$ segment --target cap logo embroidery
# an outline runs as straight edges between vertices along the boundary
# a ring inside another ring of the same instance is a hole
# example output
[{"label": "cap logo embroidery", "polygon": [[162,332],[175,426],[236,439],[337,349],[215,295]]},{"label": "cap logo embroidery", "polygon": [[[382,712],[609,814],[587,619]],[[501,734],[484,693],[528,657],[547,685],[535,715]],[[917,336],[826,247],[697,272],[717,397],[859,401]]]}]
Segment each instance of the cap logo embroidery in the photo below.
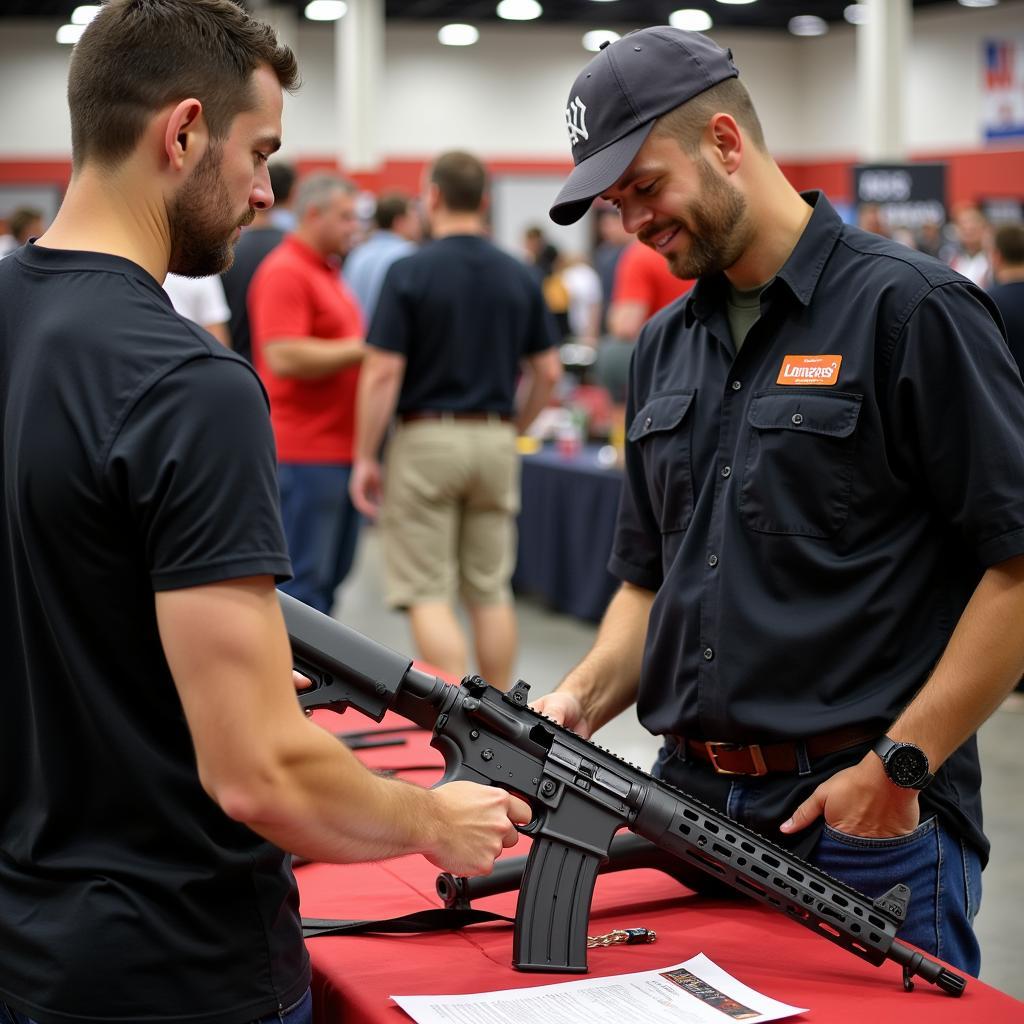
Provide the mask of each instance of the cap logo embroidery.
[{"label": "cap logo embroidery", "polygon": [[573,148],[581,139],[589,141],[589,135],[586,125],[585,115],[587,109],[581,98],[577,95],[570,103],[565,112],[566,124],[571,142]]},{"label": "cap logo embroidery", "polygon": [[776,385],[805,386],[832,386],[837,383],[842,359],[842,355],[786,355],[776,381]]}]

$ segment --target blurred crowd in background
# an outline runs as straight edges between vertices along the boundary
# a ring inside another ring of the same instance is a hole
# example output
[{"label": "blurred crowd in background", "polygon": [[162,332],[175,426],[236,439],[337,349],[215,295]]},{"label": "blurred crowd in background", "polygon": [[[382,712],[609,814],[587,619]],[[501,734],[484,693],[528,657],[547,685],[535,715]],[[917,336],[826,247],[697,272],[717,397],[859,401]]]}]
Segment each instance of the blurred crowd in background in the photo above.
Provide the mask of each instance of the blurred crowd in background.
[{"label": "blurred crowd in background", "polygon": [[[176,309],[255,364],[275,404],[284,378],[338,377],[350,408],[329,429],[342,438],[325,461],[351,466],[357,381],[382,284],[391,265],[430,242],[431,226],[423,198],[395,191],[372,195],[335,176],[298,176],[290,163],[271,162],[271,179],[276,201],[272,210],[260,211],[237,245],[235,263],[223,275],[194,280],[170,275],[164,287]],[[688,292],[694,282],[674,278],[661,256],[624,231],[617,210],[599,202],[591,213],[590,252],[560,251],[546,235],[543,213],[524,231],[516,258],[524,265],[543,297],[563,368],[546,405],[525,429],[518,448],[525,453],[551,442],[568,458],[576,457],[587,444],[600,445],[601,464],[613,467],[622,460],[627,373],[632,344],[650,316]],[[915,230],[887,224],[885,207],[865,203],[855,213],[860,227],[926,253],[950,265],[990,295],[997,306],[1018,365],[1024,365],[1024,222],[991,223],[977,205],[955,206],[947,223],[925,222]],[[293,272],[329,283],[330,294],[321,309],[315,291],[302,297],[276,285],[270,298],[254,296],[252,284],[263,261],[287,240],[300,242],[296,252],[314,255],[310,263],[291,261]],[[275,346],[271,358],[262,357],[249,320],[255,309],[263,320],[288,320],[304,302],[312,306],[311,318],[328,316],[329,323],[298,322],[270,330],[271,335],[342,339],[330,356],[325,349]],[[0,219],[0,258],[46,230],[42,211],[19,207]],[[340,583],[352,565],[360,516],[349,505],[330,514],[349,521],[329,585]],[[309,366],[301,361],[311,354],[331,365]],[[320,426],[310,436],[323,437],[328,428]],[[310,443],[300,427],[301,444]]]}]

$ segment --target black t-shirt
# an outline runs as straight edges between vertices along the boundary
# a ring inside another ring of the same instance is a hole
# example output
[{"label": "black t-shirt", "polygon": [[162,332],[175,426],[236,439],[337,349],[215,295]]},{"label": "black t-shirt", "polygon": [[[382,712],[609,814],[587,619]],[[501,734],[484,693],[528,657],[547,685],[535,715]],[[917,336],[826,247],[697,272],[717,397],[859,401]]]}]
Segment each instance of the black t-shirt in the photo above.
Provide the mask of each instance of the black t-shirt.
[{"label": "black t-shirt", "polygon": [[1022,374],[1024,374],[1024,281],[1017,281],[995,286],[988,293],[997,306],[1005,326],[1008,344]]},{"label": "black t-shirt", "polygon": [[[618,577],[654,592],[638,698],[639,717],[651,732],[703,740],[757,743],[797,741],[847,727],[883,734],[930,675],[985,568],[1024,553],[1024,391],[985,294],[939,261],[844,224],[822,194],[809,193],[812,217],[789,259],[762,295],[760,317],[737,354],[726,315],[727,287],[723,276],[703,277],[691,293],[655,315],[644,327],[633,354],[627,409],[626,477],[610,568]],[[973,737],[948,759],[921,801],[984,853],[976,746]],[[789,813],[799,801],[796,785],[815,781],[784,776]],[[859,761],[863,747],[846,756]]]},{"label": "black t-shirt", "polygon": [[265,394],[250,366],[175,313],[156,281],[135,264],[117,257],[28,246],[0,264],[0,385],[5,513],[0,530],[0,621],[3,625],[4,679],[0,739],[0,998],[44,1024],[84,1020],[244,1024],[296,999],[310,982],[293,876],[282,852],[224,814],[200,786],[188,727],[158,636],[153,592],[257,574],[286,578],[291,570],[279,520],[274,450]]},{"label": "black t-shirt", "polygon": [[233,351],[251,361],[251,336],[247,300],[249,286],[256,271],[263,259],[279,244],[286,234],[282,229],[270,226],[261,228],[253,228],[244,232],[235,248],[234,260],[231,267],[220,276],[230,311],[229,328]]},{"label": "black t-shirt", "polygon": [[398,414],[420,411],[482,411],[509,415],[513,414],[515,385],[521,359],[554,346],[557,336],[539,288],[525,267],[481,236],[457,235],[441,238],[393,264],[385,278],[367,340],[371,346],[405,355],[407,362],[397,408]]}]

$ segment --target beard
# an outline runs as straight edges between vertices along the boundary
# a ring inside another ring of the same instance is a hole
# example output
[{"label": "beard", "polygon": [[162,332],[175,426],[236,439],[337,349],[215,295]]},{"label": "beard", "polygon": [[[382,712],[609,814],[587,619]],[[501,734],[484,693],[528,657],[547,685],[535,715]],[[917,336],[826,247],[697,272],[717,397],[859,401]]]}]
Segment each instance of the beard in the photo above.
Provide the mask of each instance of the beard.
[{"label": "beard", "polygon": [[706,160],[699,158],[696,163],[701,186],[700,196],[689,207],[683,220],[664,221],[643,231],[639,237],[643,243],[674,227],[679,227],[688,237],[689,245],[664,255],[673,275],[681,279],[689,279],[724,271],[736,263],[750,242],[753,232],[747,218],[747,202],[741,192],[730,183],[717,175]]},{"label": "beard", "polygon": [[256,211],[249,207],[242,219],[226,216],[231,207],[231,199],[221,174],[221,147],[212,145],[178,192],[168,210],[171,245],[169,271],[187,277],[203,277],[221,273],[232,265],[234,258],[234,230],[252,223]]}]

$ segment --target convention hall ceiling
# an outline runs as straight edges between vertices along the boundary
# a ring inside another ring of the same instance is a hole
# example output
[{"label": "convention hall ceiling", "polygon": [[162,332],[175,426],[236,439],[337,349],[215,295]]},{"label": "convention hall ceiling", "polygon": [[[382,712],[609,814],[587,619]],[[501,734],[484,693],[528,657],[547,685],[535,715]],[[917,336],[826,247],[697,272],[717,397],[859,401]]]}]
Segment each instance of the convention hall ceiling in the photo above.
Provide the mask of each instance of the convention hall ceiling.
[{"label": "convention hall ceiling", "polygon": [[[577,24],[582,28],[629,26],[666,22],[670,13],[682,7],[699,7],[710,13],[716,27],[738,27],[785,31],[792,16],[812,14],[831,22],[843,22],[843,11],[853,0],[755,0],[749,3],[723,2],[719,0],[547,0],[540,0],[543,12],[539,20],[529,23],[538,27],[544,24]],[[495,0],[386,0],[386,15],[389,20],[411,22],[465,21],[472,22],[498,21]],[[78,4],[75,0],[0,0],[0,17],[67,19]],[[955,0],[914,0],[914,9],[958,6]],[[294,6],[301,15],[308,0],[273,0],[278,4]],[[266,5],[266,0],[235,0],[254,10]],[[1001,0],[1005,3],[1021,4],[1024,0]]]}]

